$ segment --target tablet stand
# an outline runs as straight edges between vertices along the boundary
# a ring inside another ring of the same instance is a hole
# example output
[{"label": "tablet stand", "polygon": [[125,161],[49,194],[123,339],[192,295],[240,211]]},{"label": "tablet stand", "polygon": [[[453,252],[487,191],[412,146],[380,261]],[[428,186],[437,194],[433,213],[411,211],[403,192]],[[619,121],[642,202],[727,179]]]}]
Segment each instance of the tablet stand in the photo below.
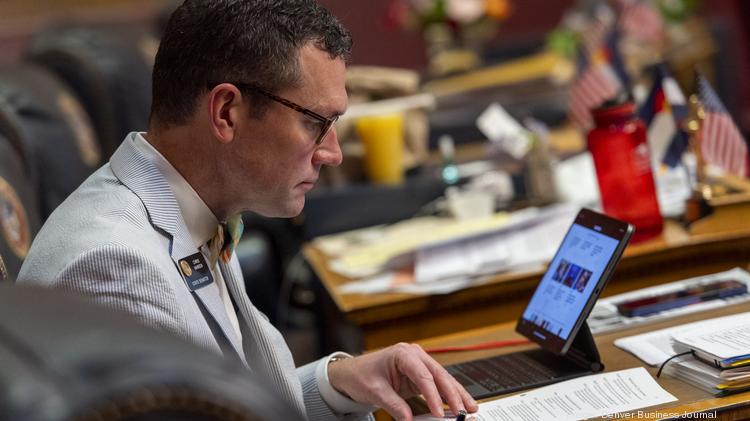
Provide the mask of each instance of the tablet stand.
[{"label": "tablet stand", "polygon": [[570,347],[564,356],[565,358],[569,359],[578,365],[591,370],[593,372],[598,372],[603,370],[604,366],[601,361],[596,345],[590,330],[586,321],[584,321],[577,333]]}]

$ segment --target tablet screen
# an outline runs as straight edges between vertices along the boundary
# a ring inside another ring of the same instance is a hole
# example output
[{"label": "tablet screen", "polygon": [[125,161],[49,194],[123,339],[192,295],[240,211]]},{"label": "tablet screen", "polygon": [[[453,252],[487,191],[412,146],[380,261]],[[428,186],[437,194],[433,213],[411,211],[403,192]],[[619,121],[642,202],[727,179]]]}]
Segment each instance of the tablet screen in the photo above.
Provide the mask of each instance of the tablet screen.
[{"label": "tablet screen", "polygon": [[[611,227],[603,228],[600,221],[589,223],[594,217],[590,216],[587,221],[582,221],[580,215],[570,228],[531,299],[522,316],[521,322],[535,326],[533,330],[521,333],[534,335],[534,340],[545,345],[551,345],[555,352],[560,352],[564,345],[589,312],[593,295],[595,300],[614,267],[609,262],[618,260],[627,239],[627,224],[621,224],[620,228],[615,229]],[[602,216],[589,211],[585,211],[596,216]]]}]

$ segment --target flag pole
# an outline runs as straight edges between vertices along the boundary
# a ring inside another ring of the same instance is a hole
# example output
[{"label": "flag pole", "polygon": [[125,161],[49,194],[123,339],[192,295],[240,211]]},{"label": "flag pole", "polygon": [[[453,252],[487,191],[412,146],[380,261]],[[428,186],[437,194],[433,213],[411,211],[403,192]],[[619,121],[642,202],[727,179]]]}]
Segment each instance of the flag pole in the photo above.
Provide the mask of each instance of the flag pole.
[{"label": "flag pole", "polygon": [[705,161],[702,152],[702,135],[703,121],[705,117],[705,111],[703,106],[696,94],[691,94],[688,101],[689,109],[689,116],[686,124],[686,128],[690,136],[689,141],[690,148],[696,159],[696,188],[707,184],[707,179],[705,169]]},{"label": "flag pole", "polygon": [[705,117],[705,111],[703,105],[696,94],[691,94],[688,101],[689,114],[685,127],[689,135],[689,147],[696,159],[696,181],[693,187],[691,196],[686,201],[684,220],[685,224],[690,224],[710,213],[710,207],[707,202],[713,197],[713,191],[706,175],[706,167],[702,152],[702,135],[703,121]]}]

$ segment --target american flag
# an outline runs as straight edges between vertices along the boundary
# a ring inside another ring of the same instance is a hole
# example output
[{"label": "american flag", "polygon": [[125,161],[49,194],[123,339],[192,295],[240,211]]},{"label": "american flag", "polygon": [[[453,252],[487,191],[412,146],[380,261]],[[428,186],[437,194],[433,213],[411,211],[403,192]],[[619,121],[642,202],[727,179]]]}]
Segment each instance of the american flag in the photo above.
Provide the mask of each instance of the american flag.
[{"label": "american flag", "polygon": [[701,151],[705,161],[719,167],[732,174],[743,176],[748,176],[748,145],[717,95],[710,85],[702,75],[698,75],[697,81],[698,97],[704,108],[705,114],[701,131]]},{"label": "american flag", "polygon": [[620,71],[623,75],[625,71],[617,46],[619,37],[617,32],[614,28],[616,17],[612,9],[604,3],[599,3],[594,11],[594,15],[588,23],[585,30],[580,33],[581,41],[578,52],[578,75],[571,86],[569,93],[569,116],[572,122],[580,128],[586,130],[593,126],[592,109],[596,108],[606,101],[615,97],[622,90],[626,88],[627,81],[621,78]]},{"label": "american flag", "polygon": [[570,88],[569,97],[569,114],[572,121],[581,129],[587,129],[594,125],[590,110],[599,106],[607,100],[615,97],[622,88],[622,84],[606,59],[604,51],[596,52],[590,60],[582,50],[579,54],[579,75]]}]

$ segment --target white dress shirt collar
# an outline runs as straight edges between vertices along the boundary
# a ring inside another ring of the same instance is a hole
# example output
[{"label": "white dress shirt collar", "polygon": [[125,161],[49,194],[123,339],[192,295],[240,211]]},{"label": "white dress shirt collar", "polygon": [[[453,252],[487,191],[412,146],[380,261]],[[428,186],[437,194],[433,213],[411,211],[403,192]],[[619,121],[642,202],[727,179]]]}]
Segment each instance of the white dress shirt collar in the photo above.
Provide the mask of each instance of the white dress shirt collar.
[{"label": "white dress shirt collar", "polygon": [[219,222],[211,210],[192,187],[164,156],[145,139],[142,133],[135,133],[131,138],[138,149],[159,171],[166,179],[173,191],[174,195],[196,248],[200,248],[216,234]]}]

